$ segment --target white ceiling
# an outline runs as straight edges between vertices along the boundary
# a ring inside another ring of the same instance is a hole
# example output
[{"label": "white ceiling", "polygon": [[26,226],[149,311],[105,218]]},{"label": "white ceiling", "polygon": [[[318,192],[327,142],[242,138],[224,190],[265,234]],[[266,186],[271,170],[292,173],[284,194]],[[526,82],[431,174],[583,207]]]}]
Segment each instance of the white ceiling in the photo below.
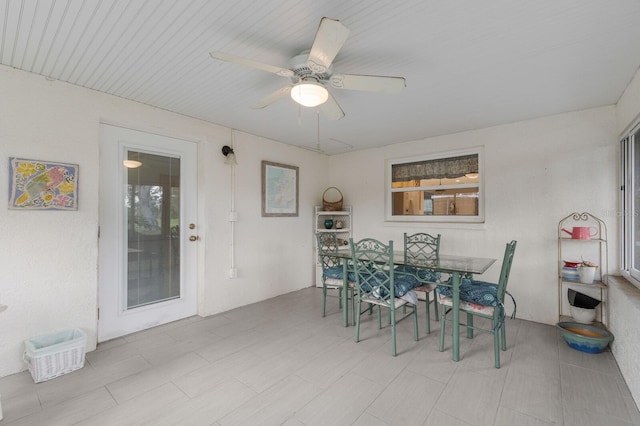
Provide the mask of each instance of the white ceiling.
[{"label": "white ceiling", "polygon": [[[430,0],[354,0],[233,0],[165,0],[1,0],[0,5],[1,63],[6,65],[305,148],[316,149],[319,119],[321,150],[330,154],[386,145],[518,121],[558,113],[615,104],[640,65],[640,0]],[[212,59],[207,53],[215,50],[286,68],[290,58],[310,47],[322,16],[338,19],[352,32],[333,63],[335,73],[405,76],[407,87],[399,95],[340,90],[330,90],[347,116],[338,121],[329,121],[314,109],[300,107],[287,97],[263,109],[249,109],[253,103],[288,83],[284,78],[266,72]]]}]

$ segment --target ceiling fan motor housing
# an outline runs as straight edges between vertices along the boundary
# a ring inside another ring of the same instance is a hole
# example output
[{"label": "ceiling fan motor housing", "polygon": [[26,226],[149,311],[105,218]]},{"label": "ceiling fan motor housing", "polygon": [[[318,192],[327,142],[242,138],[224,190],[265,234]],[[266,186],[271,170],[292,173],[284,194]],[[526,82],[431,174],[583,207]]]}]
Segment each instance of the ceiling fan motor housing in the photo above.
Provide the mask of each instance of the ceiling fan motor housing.
[{"label": "ceiling fan motor housing", "polygon": [[289,64],[289,68],[293,71],[296,76],[291,79],[295,82],[307,79],[312,78],[321,83],[323,83],[329,80],[332,74],[333,66],[331,65],[327,68],[325,72],[319,73],[314,72],[308,65],[309,54],[309,50],[307,50],[290,59]]}]

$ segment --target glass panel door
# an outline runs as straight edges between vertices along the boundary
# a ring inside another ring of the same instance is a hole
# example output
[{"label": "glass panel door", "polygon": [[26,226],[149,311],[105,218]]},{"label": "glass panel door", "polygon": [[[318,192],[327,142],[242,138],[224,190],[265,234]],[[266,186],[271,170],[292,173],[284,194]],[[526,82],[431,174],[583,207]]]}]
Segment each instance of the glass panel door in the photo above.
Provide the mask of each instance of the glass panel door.
[{"label": "glass panel door", "polygon": [[127,151],[127,157],[136,167],[128,168],[124,198],[127,238],[127,310],[180,297],[180,242],[179,238],[180,208],[180,159],[137,151]]},{"label": "glass panel door", "polygon": [[99,289],[98,341],[104,341],[197,314],[198,256],[199,243],[197,221],[197,144],[189,141],[102,124],[100,147],[100,192]]}]

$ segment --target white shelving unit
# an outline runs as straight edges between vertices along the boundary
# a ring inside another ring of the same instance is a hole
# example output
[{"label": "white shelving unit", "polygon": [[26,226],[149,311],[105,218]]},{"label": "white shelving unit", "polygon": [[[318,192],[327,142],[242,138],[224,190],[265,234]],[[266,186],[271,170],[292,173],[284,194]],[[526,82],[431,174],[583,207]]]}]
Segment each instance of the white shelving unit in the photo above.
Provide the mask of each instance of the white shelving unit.
[{"label": "white shelving unit", "polygon": [[[595,298],[601,301],[597,308],[596,325],[607,327],[609,314],[608,295],[608,254],[607,229],[605,223],[600,219],[586,212],[580,213],[574,212],[561,220],[558,225],[558,305],[560,321],[573,321],[570,313],[567,292],[569,288]],[[598,267],[593,283],[587,284],[564,278],[563,273],[564,261],[584,261],[594,262]],[[588,239],[572,238],[573,226],[578,227],[589,227],[590,235]]]},{"label": "white shelving unit", "polygon": [[[348,244],[349,240],[352,236],[352,206],[343,206],[342,211],[324,211],[322,206],[315,206],[314,210],[315,216],[314,224],[313,257],[316,266],[315,281],[316,287],[322,287],[321,279],[322,271],[317,254],[317,246],[315,236],[316,233],[335,233],[338,239],[338,243],[343,245],[344,249],[348,249]],[[325,225],[326,219],[330,219],[334,222],[329,229]]]}]

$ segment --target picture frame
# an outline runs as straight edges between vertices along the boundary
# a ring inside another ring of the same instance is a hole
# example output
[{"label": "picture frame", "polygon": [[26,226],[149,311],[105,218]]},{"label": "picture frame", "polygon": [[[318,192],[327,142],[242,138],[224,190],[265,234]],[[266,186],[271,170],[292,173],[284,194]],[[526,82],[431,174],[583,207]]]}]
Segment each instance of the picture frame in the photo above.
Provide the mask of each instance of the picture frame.
[{"label": "picture frame", "polygon": [[262,217],[297,217],[299,204],[299,167],[263,160],[262,163]]},{"label": "picture frame", "polygon": [[9,209],[16,210],[78,210],[78,176],[79,166],[74,164],[9,157]]}]

